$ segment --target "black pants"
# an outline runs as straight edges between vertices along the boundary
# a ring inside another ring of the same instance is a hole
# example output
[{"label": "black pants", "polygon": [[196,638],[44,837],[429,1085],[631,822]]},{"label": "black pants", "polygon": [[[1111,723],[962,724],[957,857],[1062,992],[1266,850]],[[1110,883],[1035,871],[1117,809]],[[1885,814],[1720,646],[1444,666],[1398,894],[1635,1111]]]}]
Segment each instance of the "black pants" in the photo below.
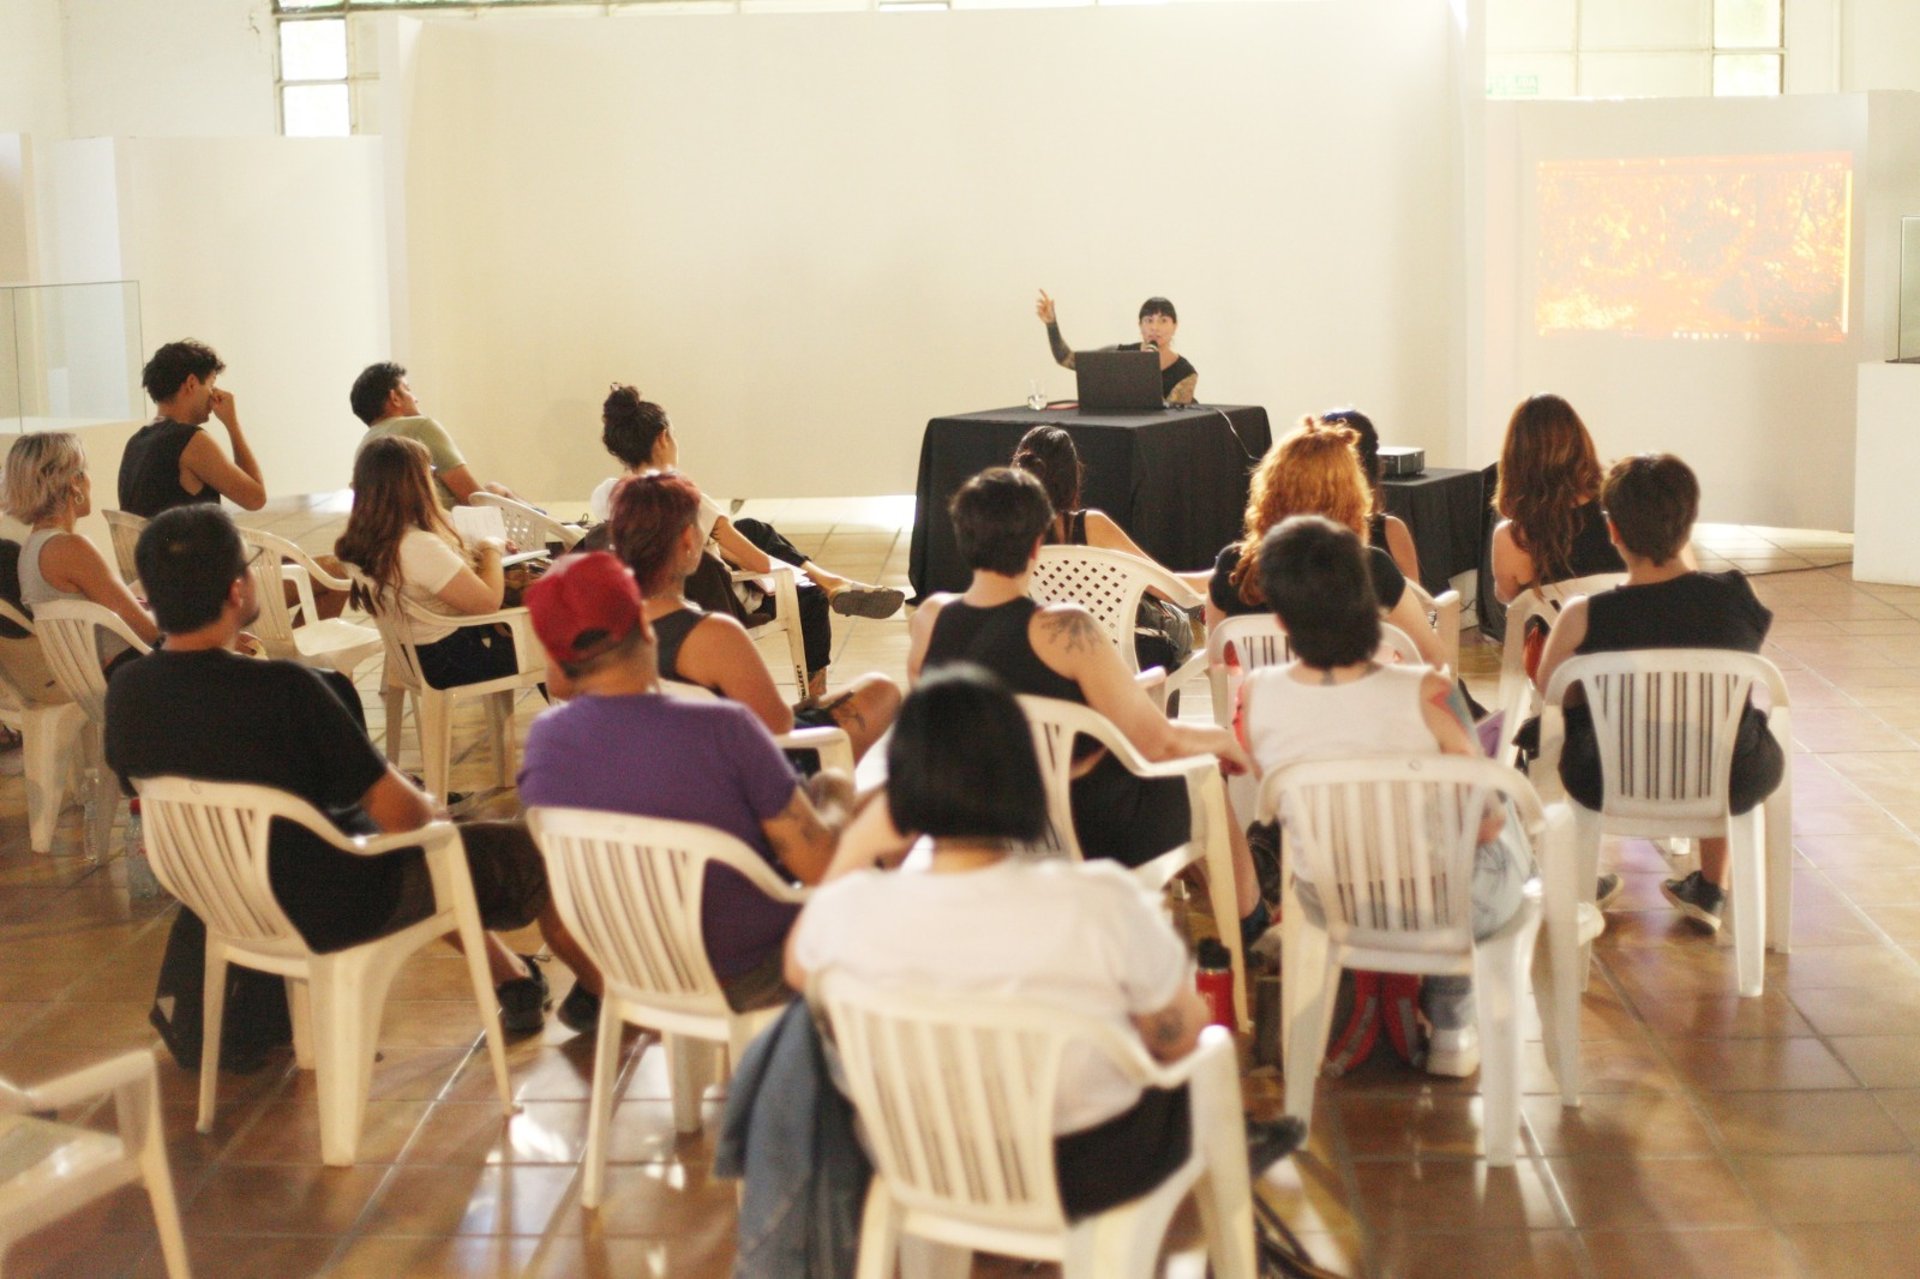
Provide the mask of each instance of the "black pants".
[{"label": "black pants", "polygon": [[465,626],[436,642],[416,646],[422,672],[430,687],[446,689],[507,676],[519,670],[513,636],[492,626]]},{"label": "black pants", "polygon": [[1054,1154],[1063,1210],[1071,1221],[1107,1210],[1149,1192],[1186,1161],[1191,1151],[1191,1121],[1188,1089],[1184,1086],[1170,1091],[1148,1088],[1132,1108],[1090,1129],[1055,1137]]},{"label": "black pants", "polygon": [[[809,581],[797,581],[798,600],[805,659],[809,674],[823,670],[830,664],[832,639],[830,602],[825,591]],[[734,528],[750,543],[770,557],[798,566],[809,559],[768,523],[751,518],[732,520]]]},{"label": "black pants", "polygon": [[1071,817],[1085,858],[1109,858],[1134,868],[1187,841],[1191,832],[1191,810],[1185,781],[1179,778],[1139,779],[1109,753],[1088,774],[1073,781],[1070,790]]}]

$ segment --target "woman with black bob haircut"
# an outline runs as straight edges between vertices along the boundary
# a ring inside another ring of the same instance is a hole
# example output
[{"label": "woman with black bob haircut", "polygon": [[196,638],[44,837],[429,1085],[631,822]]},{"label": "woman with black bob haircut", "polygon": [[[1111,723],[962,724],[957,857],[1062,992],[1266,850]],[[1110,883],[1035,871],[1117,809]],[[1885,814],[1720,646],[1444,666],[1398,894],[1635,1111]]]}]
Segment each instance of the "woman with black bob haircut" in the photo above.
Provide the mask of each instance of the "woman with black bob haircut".
[{"label": "woman with black bob haircut", "polygon": [[[905,701],[888,750],[888,802],[870,804],[844,834],[833,864],[789,936],[785,970],[790,984],[803,991],[812,975],[833,968],[870,983],[961,995],[999,995],[1106,1020],[1122,1033],[1139,1035],[1146,1052],[1164,1062],[1190,1053],[1207,1018],[1193,987],[1188,953],[1153,897],[1115,863],[1020,855],[1047,825],[1045,793],[1027,722],[1008,687],[980,666],[958,663],[926,675]],[[1098,1053],[1072,1054],[1061,1064],[1054,1109],[1055,1157],[1064,1207],[1070,1218],[1084,1217],[1140,1196],[1186,1161],[1192,1140],[1187,1090],[1140,1089]],[[881,870],[924,837],[932,846],[926,870]]]},{"label": "woman with black bob haircut", "polygon": [[1387,552],[1409,581],[1421,581],[1417,547],[1405,522],[1385,511],[1382,491],[1383,467],[1380,458],[1380,441],[1377,428],[1367,415],[1354,408],[1341,408],[1320,414],[1320,422],[1346,426],[1356,434],[1355,450],[1372,493],[1373,507],[1367,523],[1369,545]]}]

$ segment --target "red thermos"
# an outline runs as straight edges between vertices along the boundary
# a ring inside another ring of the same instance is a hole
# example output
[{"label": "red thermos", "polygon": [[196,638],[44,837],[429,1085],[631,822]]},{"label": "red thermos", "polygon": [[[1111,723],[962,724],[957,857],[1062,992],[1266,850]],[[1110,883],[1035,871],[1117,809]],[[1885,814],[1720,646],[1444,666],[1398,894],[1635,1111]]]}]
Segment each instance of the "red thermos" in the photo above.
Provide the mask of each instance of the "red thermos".
[{"label": "red thermos", "polygon": [[1233,1029],[1235,1025],[1231,957],[1225,946],[1216,939],[1209,938],[1200,942],[1197,953],[1196,990],[1208,1007],[1210,1023]]}]

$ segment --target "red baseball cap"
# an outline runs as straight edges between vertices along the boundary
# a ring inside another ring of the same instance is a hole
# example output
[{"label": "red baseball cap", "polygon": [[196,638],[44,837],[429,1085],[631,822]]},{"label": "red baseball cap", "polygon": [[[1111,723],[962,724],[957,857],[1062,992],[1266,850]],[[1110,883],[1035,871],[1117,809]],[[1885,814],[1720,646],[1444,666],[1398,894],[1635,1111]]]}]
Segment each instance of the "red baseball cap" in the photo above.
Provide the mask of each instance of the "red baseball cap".
[{"label": "red baseball cap", "polygon": [[582,662],[628,636],[642,620],[643,597],[629,568],[605,550],[564,556],[526,589],[523,597],[536,632],[552,660],[558,663]]}]

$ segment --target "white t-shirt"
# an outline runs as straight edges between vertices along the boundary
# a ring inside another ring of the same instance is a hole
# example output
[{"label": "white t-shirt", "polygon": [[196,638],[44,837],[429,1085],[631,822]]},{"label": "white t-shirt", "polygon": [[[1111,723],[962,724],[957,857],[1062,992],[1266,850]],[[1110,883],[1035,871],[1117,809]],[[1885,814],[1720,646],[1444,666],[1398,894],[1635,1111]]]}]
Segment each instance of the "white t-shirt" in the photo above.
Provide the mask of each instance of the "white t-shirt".
[{"label": "white t-shirt", "polygon": [[[629,477],[623,474],[609,478],[600,483],[591,494],[589,502],[589,518],[595,523],[605,522],[610,516],[610,503],[613,490],[620,482]],[[711,538],[714,525],[723,513],[718,505],[702,492],[696,519],[703,543]]]},{"label": "white t-shirt", "polygon": [[[469,562],[463,551],[436,533],[417,528],[408,530],[400,542],[398,560],[402,594],[427,610],[451,617],[463,616],[438,598],[438,594]],[[458,626],[429,623],[403,616],[402,623],[416,645],[431,644],[452,634]]]},{"label": "white t-shirt", "polygon": [[[1190,980],[1189,956],[1154,900],[1125,870],[1111,863],[1008,859],[990,868],[960,873],[862,871],[824,885],[813,895],[799,919],[794,944],[797,961],[810,973],[836,969],[873,984],[908,983],[968,994],[1016,995],[1109,1021],[1130,1035],[1136,1033],[1129,1018],[1158,1012],[1169,1006]],[[1080,1131],[1120,1114],[1138,1101],[1139,1090],[1097,1049],[1074,1045],[1062,1062],[1054,1121],[1056,1134]]]}]

